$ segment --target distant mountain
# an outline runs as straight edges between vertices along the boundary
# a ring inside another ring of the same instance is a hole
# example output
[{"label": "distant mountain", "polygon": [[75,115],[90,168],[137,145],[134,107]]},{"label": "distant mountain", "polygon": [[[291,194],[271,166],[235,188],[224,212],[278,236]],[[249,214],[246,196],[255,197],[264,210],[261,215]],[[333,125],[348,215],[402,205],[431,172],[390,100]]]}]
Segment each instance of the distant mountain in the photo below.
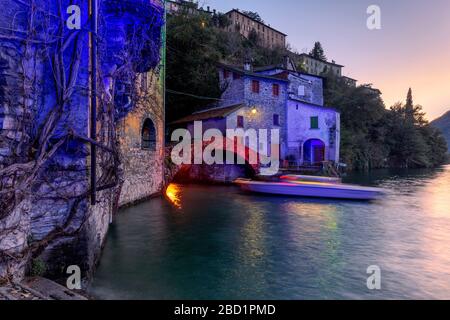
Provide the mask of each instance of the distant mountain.
[{"label": "distant mountain", "polygon": [[431,125],[435,127],[440,129],[443,133],[448,143],[449,149],[450,151],[450,111],[449,111],[441,117],[431,122]]}]

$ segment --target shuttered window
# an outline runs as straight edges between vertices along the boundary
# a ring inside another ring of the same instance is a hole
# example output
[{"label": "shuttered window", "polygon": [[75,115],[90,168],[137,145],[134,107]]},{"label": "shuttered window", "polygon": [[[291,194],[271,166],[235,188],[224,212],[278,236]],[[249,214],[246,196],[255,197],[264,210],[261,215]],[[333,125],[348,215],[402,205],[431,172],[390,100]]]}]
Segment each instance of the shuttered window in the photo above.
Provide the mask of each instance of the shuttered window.
[{"label": "shuttered window", "polygon": [[253,80],[252,83],[252,92],[255,93],[259,93],[260,91],[260,82],[256,80]]},{"label": "shuttered window", "polygon": [[239,128],[243,128],[244,126],[244,117],[242,116],[238,116],[237,119],[237,127]]},{"label": "shuttered window", "polygon": [[279,96],[280,92],[280,88],[279,84],[273,84],[273,96]]},{"label": "shuttered window", "polygon": [[319,118],[316,116],[310,118],[310,128],[313,129],[319,129]]}]

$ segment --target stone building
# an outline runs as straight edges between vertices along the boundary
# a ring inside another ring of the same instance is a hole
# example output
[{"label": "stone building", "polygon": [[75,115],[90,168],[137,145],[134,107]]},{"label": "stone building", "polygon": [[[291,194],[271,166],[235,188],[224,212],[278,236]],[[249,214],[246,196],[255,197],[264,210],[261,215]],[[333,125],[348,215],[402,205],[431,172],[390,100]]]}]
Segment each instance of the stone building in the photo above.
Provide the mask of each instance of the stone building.
[{"label": "stone building", "polygon": [[199,10],[198,3],[194,1],[180,0],[170,0],[166,1],[166,9],[169,14],[175,14],[184,13],[193,14],[197,12]]},{"label": "stone building", "polygon": [[252,32],[255,32],[258,37],[260,41],[260,45],[267,48],[277,48],[275,47],[286,48],[286,39],[287,35],[266,24],[256,20],[249,16],[243,13],[236,9],[233,9],[225,14],[229,19],[231,23],[226,29],[230,32],[238,32],[246,38],[249,38]]},{"label": "stone building", "polygon": [[326,161],[339,162],[340,146],[340,113],[334,108],[324,106],[324,99],[323,95],[324,83],[324,79],[321,77],[303,73],[297,71],[292,61],[287,57],[284,65],[276,66],[271,66],[254,69],[259,73],[274,76],[278,78],[286,79],[289,83],[287,91],[286,108],[286,142],[282,148],[286,151],[283,154],[285,159],[298,165],[310,164],[314,165]]},{"label": "stone building", "polygon": [[339,78],[343,75],[342,70],[345,66],[337,64],[335,61],[330,62],[318,59],[315,58],[308,54],[303,53],[297,56],[298,61],[302,68],[304,70],[308,73],[319,76],[330,72]]},{"label": "stone building", "polygon": [[[333,108],[323,106],[323,78],[296,71],[292,62],[288,58],[284,65],[253,68],[249,65],[242,68],[222,64],[218,67],[220,83],[224,91],[220,102],[212,108],[181,119],[172,125],[185,126],[192,131],[192,122],[197,121],[202,121],[204,130],[215,128],[221,130],[241,128],[245,130],[250,129],[278,129],[280,133],[279,147],[280,159],[299,165],[318,165],[325,161],[339,163],[340,141],[340,114]],[[270,150],[273,144],[269,138]],[[260,146],[256,152],[261,153]]]},{"label": "stone building", "polygon": [[[87,0],[62,0],[62,8],[77,5],[80,9],[82,30],[66,28],[66,8],[61,19],[48,19],[61,13],[56,1],[36,0],[34,6],[29,6],[26,1],[0,0],[1,7],[5,9],[0,12],[0,264],[0,279],[11,276],[20,279],[25,273],[40,274],[60,278],[69,265],[79,265],[83,277],[89,277],[101,252],[107,230],[119,206],[129,204],[159,192],[163,183],[163,144],[164,110],[160,59],[164,10],[161,1],[119,0],[98,0],[98,53],[94,55],[93,42],[85,28],[92,22]],[[92,77],[93,57],[97,57],[97,77]],[[97,87],[97,98],[93,100],[94,82]]]}]

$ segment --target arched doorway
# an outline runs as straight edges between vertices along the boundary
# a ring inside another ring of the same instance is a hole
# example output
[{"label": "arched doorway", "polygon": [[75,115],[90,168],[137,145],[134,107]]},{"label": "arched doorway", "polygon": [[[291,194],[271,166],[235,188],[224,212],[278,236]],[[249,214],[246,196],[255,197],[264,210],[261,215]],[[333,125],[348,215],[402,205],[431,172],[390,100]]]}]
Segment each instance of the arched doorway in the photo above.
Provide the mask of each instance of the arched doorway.
[{"label": "arched doorway", "polygon": [[309,139],[311,140],[307,140],[304,144],[304,159],[304,163],[315,165],[316,165],[320,164],[326,160],[325,157],[325,143],[322,141],[318,139]]},{"label": "arched doorway", "polygon": [[147,118],[144,122],[142,129],[142,141],[141,146],[142,144],[142,149],[154,151],[156,151],[156,130],[153,122],[151,119]]}]

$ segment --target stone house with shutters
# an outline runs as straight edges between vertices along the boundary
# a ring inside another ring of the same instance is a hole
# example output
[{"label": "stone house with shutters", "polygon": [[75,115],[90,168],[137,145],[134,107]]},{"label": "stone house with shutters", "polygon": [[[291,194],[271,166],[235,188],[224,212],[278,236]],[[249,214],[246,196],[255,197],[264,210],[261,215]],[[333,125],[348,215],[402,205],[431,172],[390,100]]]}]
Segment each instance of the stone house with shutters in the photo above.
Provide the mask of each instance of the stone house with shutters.
[{"label": "stone house with shutters", "polygon": [[[333,108],[324,106],[323,90],[324,79],[318,76],[297,72],[293,63],[288,59],[283,65],[270,66],[259,68],[253,68],[248,64],[243,68],[222,64],[218,64],[219,79],[221,87],[224,91],[220,102],[212,108],[194,114],[179,120],[173,125],[184,125],[192,129],[193,121],[202,121],[204,130],[211,128],[218,128],[225,134],[226,130],[239,128],[248,129],[279,129],[280,134],[279,145],[280,158],[285,164],[304,165],[316,165],[326,161],[339,163],[340,129],[340,114]],[[268,150],[271,150],[272,142],[270,137]]]}]

